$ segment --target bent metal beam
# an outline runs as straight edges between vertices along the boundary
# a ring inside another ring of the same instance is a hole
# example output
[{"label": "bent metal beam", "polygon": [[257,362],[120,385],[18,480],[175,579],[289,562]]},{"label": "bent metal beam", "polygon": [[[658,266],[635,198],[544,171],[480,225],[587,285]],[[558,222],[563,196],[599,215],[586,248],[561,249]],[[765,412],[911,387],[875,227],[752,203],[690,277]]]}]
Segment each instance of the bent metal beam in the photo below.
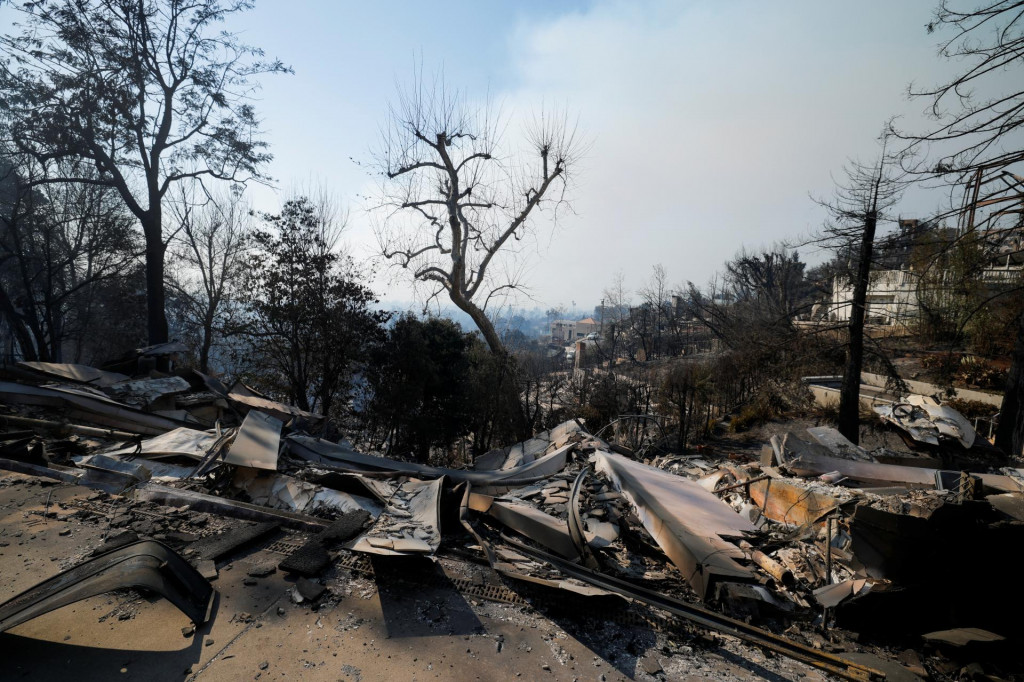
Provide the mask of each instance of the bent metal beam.
[{"label": "bent metal beam", "polygon": [[209,619],[215,593],[209,582],[178,554],[159,542],[149,540],[133,543],[100,555],[58,574],[30,588],[0,605],[0,633],[34,618],[72,603],[116,589],[125,588],[141,588],[160,594],[185,614],[197,625],[204,623]]}]

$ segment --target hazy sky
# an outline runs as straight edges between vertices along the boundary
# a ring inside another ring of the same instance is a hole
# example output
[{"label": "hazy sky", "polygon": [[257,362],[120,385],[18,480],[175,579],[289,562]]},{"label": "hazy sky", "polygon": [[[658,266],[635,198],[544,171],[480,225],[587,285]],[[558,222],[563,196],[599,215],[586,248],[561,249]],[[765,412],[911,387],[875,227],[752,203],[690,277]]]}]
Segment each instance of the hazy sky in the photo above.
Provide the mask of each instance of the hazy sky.
[{"label": "hazy sky", "polygon": [[[835,2],[744,2],[653,0],[354,2],[339,0],[262,0],[229,27],[294,68],[295,75],[266,78],[258,106],[275,159],[269,171],[284,189],[320,181],[336,192],[352,211],[348,241],[361,259],[371,259],[375,244],[362,198],[374,186],[364,169],[350,159],[368,160],[398,81],[408,81],[418,60],[429,73],[443,67],[447,81],[477,99],[489,94],[512,119],[511,130],[542,105],[564,107],[576,116],[591,145],[578,171],[572,196],[576,214],[565,216],[553,232],[541,221],[527,279],[533,298],[524,305],[592,307],[620,269],[630,289],[642,287],[654,263],[664,264],[672,283],[704,282],[743,245],[755,246],[798,235],[821,225],[823,214],[807,195],[826,195],[848,156],[873,157],[878,133],[889,116],[902,115],[908,127],[920,127],[924,101],[908,102],[904,92],[911,81],[930,85],[953,68],[936,57],[937,37],[925,33],[935,0]],[[386,300],[410,300],[410,290],[379,275],[374,285]],[[902,212],[927,216],[931,200],[911,196]],[[257,208],[273,211],[281,199],[265,189],[255,192]]]}]

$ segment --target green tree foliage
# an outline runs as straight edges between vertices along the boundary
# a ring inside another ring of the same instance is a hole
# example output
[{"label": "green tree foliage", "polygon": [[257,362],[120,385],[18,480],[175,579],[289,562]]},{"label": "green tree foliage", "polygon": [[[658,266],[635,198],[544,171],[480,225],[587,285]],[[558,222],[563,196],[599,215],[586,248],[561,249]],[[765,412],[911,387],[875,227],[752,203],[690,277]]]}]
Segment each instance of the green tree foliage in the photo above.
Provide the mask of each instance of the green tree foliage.
[{"label": "green tree foliage", "polygon": [[[11,3],[20,20],[9,34],[0,35],[0,136],[21,154],[49,168],[40,182],[102,185],[113,189],[142,226],[146,242],[147,325],[150,343],[167,341],[168,330],[164,307],[164,258],[166,246],[163,211],[166,193],[180,181],[217,179],[238,182],[261,178],[260,169],[271,158],[259,136],[258,120],[252,103],[256,76],[288,70],[278,61],[264,61],[261,50],[245,44],[221,25],[253,4],[245,0],[53,0]],[[59,162],[72,162],[55,169],[48,167]]]},{"label": "green tree foliage", "polygon": [[333,250],[338,228],[327,211],[305,197],[286,202],[280,214],[263,216],[267,228],[254,231],[253,247],[248,263],[245,303],[251,316],[247,332],[252,351],[243,361],[250,368],[246,375],[259,386],[293,402],[301,408],[331,415],[338,402],[347,400],[354,372],[365,362],[374,343],[381,338],[389,313],[371,309],[377,302],[372,291],[359,281],[352,261]]},{"label": "green tree foliage", "polygon": [[[519,428],[524,421],[535,428],[540,417],[540,394],[535,389],[540,380],[541,367],[521,367],[515,357],[494,355],[476,333],[466,333],[453,321],[435,318],[419,319],[407,314],[395,322],[365,370],[366,397],[361,416],[372,447],[385,449],[395,456],[411,456],[421,462],[433,460],[440,464],[452,464],[461,442],[476,455],[521,439]],[[527,382],[523,381],[524,374],[532,378]]]},{"label": "green tree foliage", "polygon": [[473,361],[471,350],[480,343],[473,335],[464,333],[453,321],[437,318],[422,320],[408,314],[398,319],[388,332],[386,340],[376,349],[366,375],[372,396],[367,409],[376,431],[383,434],[388,451],[397,454],[411,453],[419,462],[427,462],[433,448],[448,448],[459,438],[470,434],[478,405],[473,384]]}]

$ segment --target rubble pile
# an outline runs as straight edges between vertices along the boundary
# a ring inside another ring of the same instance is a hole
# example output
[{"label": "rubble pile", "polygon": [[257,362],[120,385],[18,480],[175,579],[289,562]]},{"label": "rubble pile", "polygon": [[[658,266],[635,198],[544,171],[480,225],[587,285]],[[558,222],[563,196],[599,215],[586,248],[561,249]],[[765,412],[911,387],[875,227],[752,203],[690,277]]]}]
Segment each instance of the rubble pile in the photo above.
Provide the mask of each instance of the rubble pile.
[{"label": "rubble pile", "polygon": [[[773,436],[758,459],[701,454],[660,456],[643,462],[571,421],[517,444],[481,455],[468,469],[449,469],[387,458],[323,438],[325,418],[193,371],[161,372],[181,349],[171,345],[141,350],[115,372],[71,364],[21,363],[0,380],[0,469],[94,487],[96,505],[119,500],[116,513],[79,508],[75,515],[103,517],[110,530],[95,556],[64,567],[66,573],[0,605],[0,631],[70,602],[121,586],[143,587],[163,595],[199,624],[208,616],[217,558],[286,529],[303,538],[280,563],[251,568],[247,581],[279,570],[297,576],[294,603],[313,604],[330,596],[322,577],[334,566],[361,556],[424,556],[459,562],[481,561],[505,578],[574,596],[645,604],[689,623],[745,640],[849,679],[882,679],[885,673],[843,657],[843,640],[873,641],[880,647],[947,649],[1020,640],[1021,631],[1012,595],[1013,552],[1024,540],[1024,480],[1021,470],[967,471],[936,468],[893,461],[891,451],[868,452],[826,426]],[[881,418],[928,446],[972,448],[975,439],[969,423],[948,407],[915,399],[880,411]],[[243,519],[245,525],[226,530],[222,519]],[[131,569],[115,574],[110,566],[125,562]]]}]

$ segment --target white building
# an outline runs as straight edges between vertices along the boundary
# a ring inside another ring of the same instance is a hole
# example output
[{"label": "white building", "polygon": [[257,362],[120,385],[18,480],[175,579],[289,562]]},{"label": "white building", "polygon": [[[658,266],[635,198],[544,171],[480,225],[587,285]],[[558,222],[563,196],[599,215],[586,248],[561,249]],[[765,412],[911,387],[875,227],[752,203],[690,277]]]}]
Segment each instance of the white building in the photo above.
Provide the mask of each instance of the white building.
[{"label": "white building", "polygon": [[[918,291],[919,279],[916,272],[905,270],[881,270],[871,272],[866,299],[866,322],[878,324],[906,324],[916,317],[918,310]],[[854,287],[851,279],[838,275],[832,282],[832,295],[828,318],[834,321],[849,321],[851,314]]]},{"label": "white building", "polygon": [[[912,270],[881,270],[871,272],[866,299],[866,323],[893,325],[907,325],[919,315],[921,285],[920,274]],[[849,321],[851,312],[853,295],[852,280],[838,275],[833,281],[831,302],[829,306],[828,319],[834,321]],[[983,270],[980,277],[982,283],[999,287],[1018,281],[1024,276],[1024,269],[1017,264],[1001,267],[990,267]],[[954,284],[948,283],[933,286],[926,299],[938,300],[953,293]]]}]

